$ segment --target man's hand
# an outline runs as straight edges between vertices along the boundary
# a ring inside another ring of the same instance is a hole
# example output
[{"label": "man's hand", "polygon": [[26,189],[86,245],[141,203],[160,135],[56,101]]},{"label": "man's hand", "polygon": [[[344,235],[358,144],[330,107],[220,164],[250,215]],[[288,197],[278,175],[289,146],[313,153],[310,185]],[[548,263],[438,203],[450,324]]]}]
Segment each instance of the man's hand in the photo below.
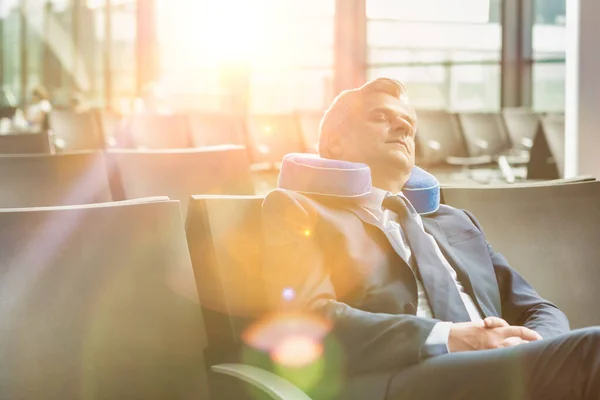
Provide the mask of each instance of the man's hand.
[{"label": "man's hand", "polygon": [[451,326],[448,347],[450,352],[455,352],[479,350],[493,349],[510,347],[543,339],[540,335],[534,331],[524,327],[516,326],[511,326],[503,319],[494,317],[490,317],[482,321],[476,322],[456,323]]}]

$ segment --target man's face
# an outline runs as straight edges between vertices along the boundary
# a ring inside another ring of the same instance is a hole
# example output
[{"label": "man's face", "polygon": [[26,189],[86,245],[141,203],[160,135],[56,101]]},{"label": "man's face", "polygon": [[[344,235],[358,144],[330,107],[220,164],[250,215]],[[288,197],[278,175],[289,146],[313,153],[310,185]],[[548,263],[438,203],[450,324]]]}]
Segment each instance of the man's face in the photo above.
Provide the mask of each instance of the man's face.
[{"label": "man's face", "polygon": [[342,158],[347,161],[364,163],[370,166],[372,170],[398,170],[408,174],[413,168],[415,161],[415,144],[416,116],[414,111],[406,102],[391,95],[383,93],[370,93],[363,96],[364,101],[347,125],[347,130],[340,138]]}]

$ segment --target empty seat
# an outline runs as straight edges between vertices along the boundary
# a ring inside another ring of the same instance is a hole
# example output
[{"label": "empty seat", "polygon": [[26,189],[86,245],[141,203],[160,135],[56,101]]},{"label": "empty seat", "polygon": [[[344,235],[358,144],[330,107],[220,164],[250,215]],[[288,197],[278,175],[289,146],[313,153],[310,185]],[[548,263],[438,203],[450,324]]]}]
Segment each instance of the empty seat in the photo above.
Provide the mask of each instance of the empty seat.
[{"label": "empty seat", "polygon": [[119,128],[117,142],[125,143],[129,146],[138,148],[159,149],[188,148],[192,146],[187,118],[183,115],[159,114],[134,114],[124,118]]},{"label": "empty seat", "polygon": [[6,118],[11,119],[14,117],[17,112],[17,107],[14,106],[2,105],[0,107],[0,119]]},{"label": "empty seat", "polygon": [[0,155],[0,207],[26,207],[72,205],[103,202],[112,200],[104,156],[101,152],[79,152],[54,155]]},{"label": "empty seat", "polygon": [[194,113],[189,115],[189,125],[193,146],[200,147],[229,144],[244,144],[244,126],[243,119],[239,116],[232,114],[204,114]]},{"label": "empty seat", "polygon": [[42,132],[38,133],[20,133],[0,135],[0,154],[49,154],[51,151],[50,139],[46,132]]},{"label": "empty seat", "polygon": [[[471,156],[491,156],[496,160],[504,178],[510,183],[514,182],[516,173],[511,167],[514,166],[524,167],[529,161],[529,155],[527,151],[522,151],[517,147],[515,148],[509,137],[501,115],[496,113],[473,112],[471,113],[459,113],[459,119],[466,142],[468,151]],[[524,178],[526,174],[526,169],[520,169],[518,176]]]},{"label": "empty seat", "polygon": [[416,139],[418,165],[435,175],[441,182],[458,180],[460,172],[473,167],[493,167],[491,156],[469,157],[466,146],[456,115],[443,110],[421,110],[417,112],[418,118]]},{"label": "empty seat", "polygon": [[[261,209],[263,196],[193,196],[189,206],[186,228],[189,248],[203,310],[211,315],[218,314],[252,318],[266,311],[261,269],[262,262],[261,245]],[[207,327],[209,342],[215,345],[240,338],[245,328],[243,325],[220,325],[213,319],[209,319]],[[241,322],[243,318],[236,321]]]},{"label": "empty seat", "polygon": [[50,127],[54,138],[54,143],[57,150],[66,151],[96,150],[104,148],[104,142],[100,124],[96,113],[92,111],[80,112],[76,112],[72,110],[59,110],[55,109],[50,113],[49,118]]},{"label": "empty seat", "polygon": [[460,113],[458,116],[466,142],[469,154],[473,156],[484,155],[496,156],[510,150],[512,145],[503,124],[501,115],[494,113],[481,113],[476,112],[472,113]]},{"label": "empty seat", "polygon": [[527,149],[527,150],[531,148],[540,122],[539,114],[528,108],[516,107],[514,108],[507,108],[503,109],[502,114],[505,126],[512,143],[515,148]]},{"label": "empty seat", "polygon": [[560,177],[564,176],[565,156],[565,119],[564,114],[548,114],[542,118],[542,125],[544,134],[552,157],[555,163]]},{"label": "empty seat", "polygon": [[254,189],[250,174],[249,163],[246,149],[242,146],[216,146],[202,149],[168,150],[149,150],[145,151],[131,150],[111,150],[107,153],[109,164],[118,171],[123,194],[127,199],[150,196],[168,196],[172,199],[181,200],[183,213],[186,213],[189,196],[195,194],[254,194]]},{"label": "empty seat", "polygon": [[[266,300],[265,283],[268,279],[263,270],[262,206],[263,198],[258,196],[194,196],[190,203],[186,225],[187,239],[200,297],[207,334],[208,345],[205,359],[211,366],[220,362],[247,363],[260,368],[268,377],[259,387],[268,392],[272,392],[274,387],[282,387],[281,393],[289,393],[290,397],[283,395],[271,397],[279,399],[308,399],[298,388],[302,388],[310,397],[319,399],[348,398],[343,392],[359,390],[374,376],[354,377],[349,382],[343,375],[343,368],[339,364],[342,350],[336,342],[335,338],[325,339],[322,360],[324,368],[315,375],[308,372],[313,367],[287,368],[276,364],[265,347],[281,339],[280,334],[307,323],[304,319],[285,318],[279,319],[271,313]],[[214,400],[242,399],[247,400],[258,398],[247,388],[238,386],[229,378],[210,373],[209,381]],[[238,364],[227,371],[222,367],[211,367],[213,371],[239,376],[245,369]],[[288,382],[282,383],[282,379],[268,371],[282,375]],[[264,319],[268,311],[271,318]],[[255,384],[259,379],[248,380]]]},{"label": "empty seat", "polygon": [[557,185],[512,186],[500,188],[442,188],[446,204],[472,212],[480,222],[489,241],[496,251],[501,252],[515,269],[527,279],[542,296],[557,304],[569,317],[573,329],[600,324],[600,315],[595,308],[598,301],[597,284],[600,280],[600,247],[596,244],[600,233],[600,181]]},{"label": "empty seat", "polygon": [[[261,207],[263,198],[258,196],[194,196],[190,203],[186,225],[186,233],[206,327],[208,345],[205,358],[209,366],[223,362],[260,364],[266,368],[270,367],[268,359],[258,352],[243,345],[242,337],[255,318],[264,314],[266,307],[262,273],[262,262]],[[248,390],[229,378],[215,374],[209,374],[210,388],[215,400],[238,399],[253,399]]]},{"label": "empty seat", "polygon": [[202,351],[205,344],[200,310],[178,202],[158,199],[140,201],[86,206],[0,210],[0,321],[0,397],[7,399],[208,399]]},{"label": "empty seat", "polygon": [[301,113],[297,115],[298,122],[299,122],[303,140],[304,146],[304,151],[311,153],[318,153],[318,140],[320,128],[320,124],[323,117],[323,112],[315,112],[313,113]]},{"label": "empty seat", "polygon": [[101,129],[104,139],[105,143],[107,147],[127,147],[127,143],[118,143],[117,139],[121,129],[121,125],[123,122],[123,117],[117,113],[112,111],[106,110],[98,110],[97,113],[99,118]]},{"label": "empty seat", "polygon": [[263,163],[270,166],[276,166],[280,164],[284,155],[290,153],[303,152],[304,147],[299,125],[295,115],[252,115],[248,117],[247,124],[247,137],[252,163]]},{"label": "empty seat", "polygon": [[417,138],[419,149],[419,165],[429,166],[442,165],[447,163],[448,157],[467,157],[468,155],[465,142],[461,132],[455,115],[443,110],[421,110],[417,112],[418,119]]}]

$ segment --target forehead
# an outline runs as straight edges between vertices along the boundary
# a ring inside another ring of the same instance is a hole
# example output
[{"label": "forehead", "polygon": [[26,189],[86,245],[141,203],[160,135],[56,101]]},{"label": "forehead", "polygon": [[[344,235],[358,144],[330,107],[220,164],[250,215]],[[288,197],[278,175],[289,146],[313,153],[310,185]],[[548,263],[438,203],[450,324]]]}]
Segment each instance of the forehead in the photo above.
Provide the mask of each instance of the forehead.
[{"label": "forehead", "polygon": [[367,113],[375,111],[381,111],[393,113],[407,119],[414,125],[416,122],[416,112],[408,103],[405,95],[399,98],[386,93],[368,93],[363,96],[362,106],[363,112]]}]

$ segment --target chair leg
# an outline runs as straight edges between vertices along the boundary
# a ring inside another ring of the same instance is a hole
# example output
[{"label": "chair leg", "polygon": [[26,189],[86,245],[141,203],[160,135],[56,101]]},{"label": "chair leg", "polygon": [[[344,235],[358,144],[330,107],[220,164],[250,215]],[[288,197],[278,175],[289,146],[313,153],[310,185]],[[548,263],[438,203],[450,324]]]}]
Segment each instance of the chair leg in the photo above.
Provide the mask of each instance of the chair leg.
[{"label": "chair leg", "polygon": [[503,177],[505,179],[507,183],[514,183],[515,181],[515,176],[513,171],[506,157],[502,155],[498,157],[498,161],[497,162]]}]

